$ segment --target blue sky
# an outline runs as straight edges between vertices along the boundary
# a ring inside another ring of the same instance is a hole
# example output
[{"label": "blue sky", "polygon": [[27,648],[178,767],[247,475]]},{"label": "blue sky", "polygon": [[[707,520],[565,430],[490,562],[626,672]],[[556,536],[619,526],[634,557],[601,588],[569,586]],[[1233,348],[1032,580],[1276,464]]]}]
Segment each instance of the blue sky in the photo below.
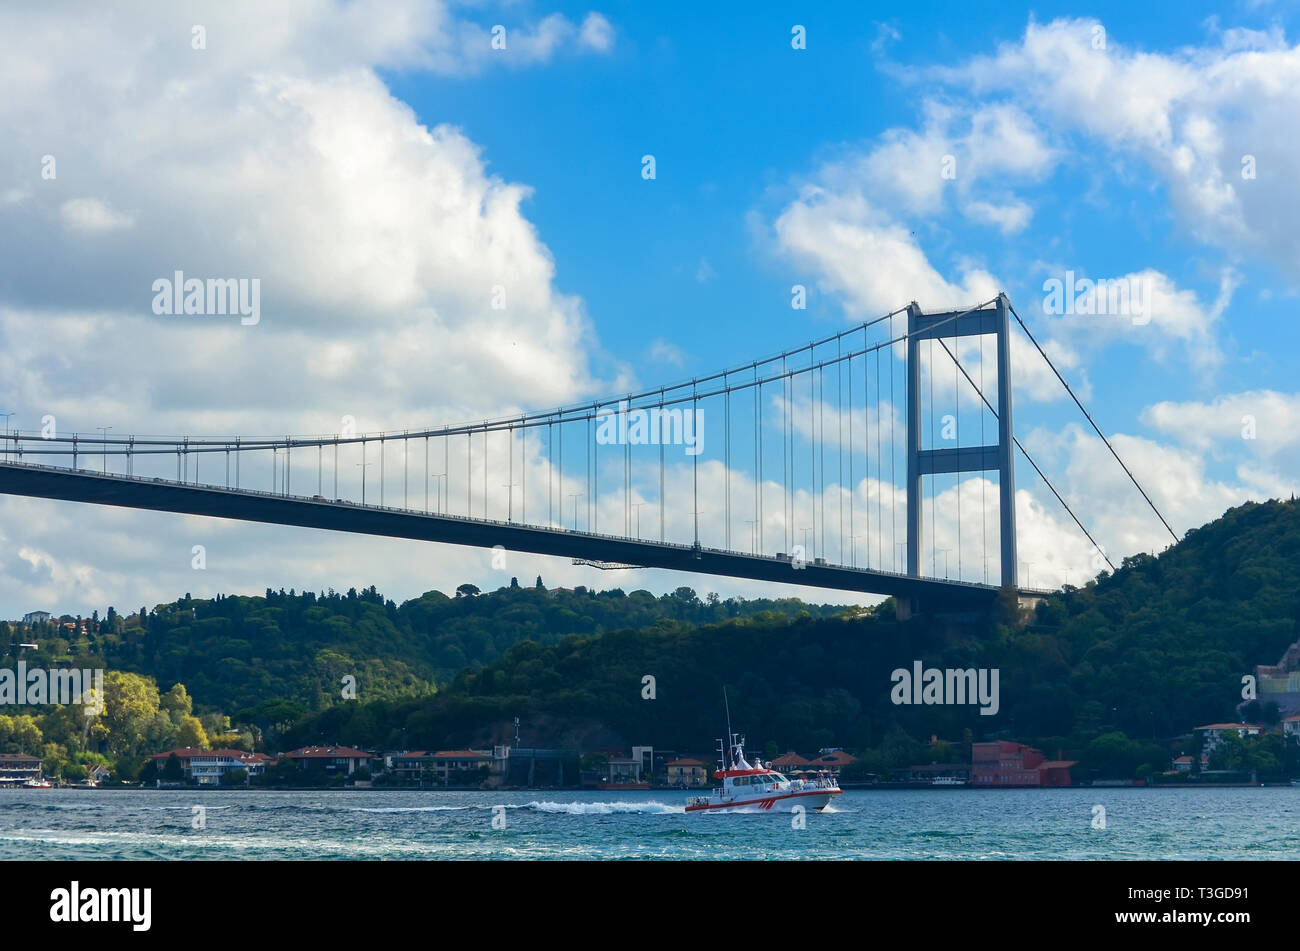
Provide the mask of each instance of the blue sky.
[{"label": "blue sky", "polygon": [[[625,9],[610,15],[619,35],[616,56],[575,58],[540,71],[494,70],[452,82],[402,70],[384,74],[391,87],[427,123],[452,122],[480,144],[491,171],[534,189],[524,208],[556,258],[556,284],[583,297],[609,360],[629,363],[643,383],[674,380],[778,350],[846,324],[837,295],[816,289],[816,276],[773,253],[755,233],[753,218],[768,219],[822,161],[872,147],[889,129],[917,127],[927,97],[960,98],[960,92],[922,78],[927,71],[1021,40],[1028,23],[1087,15],[1104,22],[1110,42],[1129,50],[1175,55],[1186,46],[1214,46],[1219,28],[1286,29],[1293,16],[1283,5],[1149,4],[993,6],[972,17],[968,4],[938,4],[908,11],[835,2],[815,5],[769,4],[745,17],[691,5]],[[1095,142],[1075,141],[1079,153],[1026,192],[1036,211],[1029,227],[1011,237],[951,213],[923,223],[935,229],[927,252],[939,269],[971,256],[996,274],[1022,314],[1039,322],[1043,275],[1031,263],[1047,247],[1081,275],[1115,276],[1150,267],[1212,302],[1226,255],[1191,238],[1170,205],[1167,186],[1140,164]],[[1295,278],[1269,261],[1233,260],[1239,279],[1219,340],[1228,359],[1212,374],[1155,362],[1140,348],[1115,345],[1085,366],[1098,416],[1116,427],[1141,427],[1134,410],[1164,399],[1211,399],[1219,392],[1290,385],[1297,367],[1285,355],[1296,334],[1293,322],[1273,318],[1293,307]],[[1024,424],[1077,419],[1073,408],[1062,403],[1024,408]],[[795,281],[813,287],[809,310],[792,320],[787,298]],[[658,365],[651,355],[656,340],[675,343],[683,355],[682,367]],[[808,49],[791,50],[791,25],[807,26]],[[642,181],[639,158],[655,154],[658,178]],[[554,8],[578,20],[588,7],[564,3]],[[510,22],[510,15],[488,7],[479,19]],[[699,280],[701,261],[712,275]]]},{"label": "blue sky", "polygon": [[[145,4],[55,12],[22,3],[0,13],[0,126],[10,132],[0,156],[0,405],[27,431],[52,416],[61,430],[205,435],[336,432],[346,417],[364,431],[408,428],[582,401],[743,364],[917,300],[935,311],[1006,292],[1180,533],[1235,504],[1294,492],[1300,465],[1295,308],[1300,276],[1300,58],[1293,6],[1286,3],[891,7],[844,3],[740,7],[298,0],[269,9],[242,2],[160,11]],[[500,580],[483,552],[8,498],[0,499],[0,614],[46,605],[66,610],[229,591],[377,584],[395,597]],[[1013,353],[1016,430],[1112,555],[1161,548],[1168,537],[1024,340]],[[174,272],[260,278],[265,315],[256,327],[161,319],[149,311],[150,282]],[[1019,466],[1021,552],[1042,583],[1083,582],[1100,566],[1044,487]],[[1145,315],[1070,317],[1043,313],[1044,283],[1073,275],[1145,288]],[[602,577],[559,561],[521,556],[509,573],[574,583],[770,593],[751,584],[646,573]],[[898,488],[867,479],[843,490],[877,502]],[[487,290],[507,283],[510,309],[487,309]],[[194,543],[213,553],[201,577],[190,566]],[[808,287],[807,310],[790,308],[793,284]],[[506,27],[506,49],[491,48],[495,25]],[[791,48],[794,26],[805,28],[806,49]],[[655,179],[642,178],[645,154],[655,156]]]}]

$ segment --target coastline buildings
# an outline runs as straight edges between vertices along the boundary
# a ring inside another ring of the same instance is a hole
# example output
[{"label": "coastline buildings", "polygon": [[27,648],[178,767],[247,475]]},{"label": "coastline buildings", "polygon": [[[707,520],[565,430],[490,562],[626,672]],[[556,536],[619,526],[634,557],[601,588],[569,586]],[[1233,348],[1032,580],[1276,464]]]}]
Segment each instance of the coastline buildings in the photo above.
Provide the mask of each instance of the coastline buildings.
[{"label": "coastline buildings", "polygon": [[709,782],[710,769],[707,763],[700,759],[689,757],[684,757],[670,761],[666,765],[666,779],[669,786],[685,788],[702,788],[707,786]]},{"label": "coastline buildings", "polygon": [[161,766],[174,754],[180,762],[185,776],[200,785],[219,785],[223,776],[229,771],[237,769],[245,770],[250,778],[263,772],[273,758],[265,754],[231,749],[205,750],[194,748],[179,748],[150,756]]},{"label": "coastline buildings", "polygon": [[282,758],[294,763],[297,768],[304,770],[317,770],[326,775],[339,774],[350,776],[358,769],[369,766],[370,762],[378,757],[365,751],[343,746],[315,746],[302,748],[283,754]]},{"label": "coastline buildings", "polygon": [[1266,728],[1258,724],[1230,723],[1215,723],[1194,727],[1194,732],[1202,737],[1202,763],[1208,762],[1209,757],[1216,749],[1225,733],[1233,732],[1242,737],[1249,736],[1258,736],[1265,732]]},{"label": "coastline buildings", "polygon": [[1005,741],[972,743],[971,785],[978,787],[1040,787],[1073,785],[1069,767],[1076,765],[1076,761],[1046,760],[1042,751],[1022,744]]},{"label": "coastline buildings", "polygon": [[37,757],[19,753],[0,754],[0,786],[9,786],[20,785],[26,781],[39,779],[41,772],[41,760]]},{"label": "coastline buildings", "polygon": [[494,760],[489,752],[469,749],[440,751],[414,751],[385,757],[396,778],[403,782],[416,783],[428,781],[445,786],[492,767]]},{"label": "coastline buildings", "polygon": [[1289,646],[1276,665],[1256,665],[1255,672],[1258,688],[1258,698],[1261,703],[1276,702],[1283,716],[1300,714],[1300,640]]}]

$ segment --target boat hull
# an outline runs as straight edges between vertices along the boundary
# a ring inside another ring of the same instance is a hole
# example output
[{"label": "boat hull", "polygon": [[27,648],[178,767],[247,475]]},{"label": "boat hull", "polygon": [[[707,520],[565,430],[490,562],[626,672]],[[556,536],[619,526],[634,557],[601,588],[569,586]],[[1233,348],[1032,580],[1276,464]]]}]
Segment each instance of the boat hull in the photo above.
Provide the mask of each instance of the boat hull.
[{"label": "boat hull", "polygon": [[730,811],[765,811],[792,812],[797,805],[807,811],[822,811],[834,798],[843,792],[838,789],[822,789],[773,795],[744,800],[719,801],[685,806],[685,812]]}]

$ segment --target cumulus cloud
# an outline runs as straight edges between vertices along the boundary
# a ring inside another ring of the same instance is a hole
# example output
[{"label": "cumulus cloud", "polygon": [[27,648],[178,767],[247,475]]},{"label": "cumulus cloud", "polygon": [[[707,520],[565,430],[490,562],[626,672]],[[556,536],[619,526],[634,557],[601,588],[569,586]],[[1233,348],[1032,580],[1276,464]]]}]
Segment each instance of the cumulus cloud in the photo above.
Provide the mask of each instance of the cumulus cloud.
[{"label": "cumulus cloud", "polygon": [[1044,24],[1031,21],[1021,39],[961,64],[929,70],[926,76],[978,96],[1009,96],[1041,127],[1063,141],[1071,140],[1076,156],[1092,155],[1099,144],[1111,156],[1138,160],[1168,185],[1176,209],[1200,240],[1235,253],[1247,248],[1273,259],[1295,277],[1300,275],[1300,236],[1294,227],[1300,204],[1294,183],[1300,176],[1300,157],[1289,145],[1300,133],[1300,46],[1288,44],[1280,31],[1219,30],[1217,43],[1165,53],[1146,52],[1109,33],[1099,49],[1096,39],[1104,25],[1093,19],[1060,19]]},{"label": "cumulus cloud", "polygon": [[[458,74],[490,67],[490,24],[472,23],[442,4],[304,1],[271,7],[238,2],[194,11],[87,6],[81,11],[8,8],[0,13],[0,123],[12,132],[0,169],[8,198],[0,207],[0,245],[8,276],[0,307],[0,401],[18,413],[9,423],[31,431],[47,416],[61,433],[111,424],[116,433],[334,433],[351,416],[360,431],[428,426],[535,405],[554,405],[602,387],[587,367],[596,342],[581,300],[556,287],[553,257],[524,211],[531,188],[491,174],[478,146],[452,125],[426,125],[388,90],[377,70],[400,67]],[[259,529],[133,512],[163,539],[142,547],[117,512],[5,498],[9,558],[0,567],[0,588],[65,608],[132,598],[148,576],[155,596],[173,596],[193,583],[186,536],[228,537],[230,550],[246,550]],[[188,277],[257,279],[261,289],[261,320],[253,327],[230,318],[157,316],[152,312],[153,282],[179,271]],[[509,25],[503,63],[535,66],[571,52],[609,52],[614,29],[597,13],[576,24],[560,16]],[[336,558],[310,554],[320,536],[311,532],[285,559],[225,559],[203,582],[250,581],[259,569],[304,583],[313,565],[341,570],[360,549],[412,583],[419,572],[401,572],[396,551],[335,539]],[[204,457],[205,480],[221,481],[219,460]],[[39,156],[55,156],[58,174],[44,179]],[[270,462],[244,475],[270,481]],[[353,460],[344,458],[344,480],[359,477]],[[107,558],[89,555],[88,538],[96,538]],[[453,549],[424,556],[460,562]]]}]

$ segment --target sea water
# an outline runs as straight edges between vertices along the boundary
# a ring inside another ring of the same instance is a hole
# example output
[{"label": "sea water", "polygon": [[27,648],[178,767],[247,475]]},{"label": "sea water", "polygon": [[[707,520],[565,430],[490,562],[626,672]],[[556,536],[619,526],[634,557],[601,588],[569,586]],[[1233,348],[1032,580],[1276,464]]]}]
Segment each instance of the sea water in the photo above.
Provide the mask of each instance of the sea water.
[{"label": "sea water", "polygon": [[907,859],[1294,859],[1299,857],[1300,787],[1207,789],[1087,788],[1024,790],[845,791],[827,811],[799,817],[777,812],[684,813],[685,792],[441,791],[8,790],[0,791],[0,859]]}]

